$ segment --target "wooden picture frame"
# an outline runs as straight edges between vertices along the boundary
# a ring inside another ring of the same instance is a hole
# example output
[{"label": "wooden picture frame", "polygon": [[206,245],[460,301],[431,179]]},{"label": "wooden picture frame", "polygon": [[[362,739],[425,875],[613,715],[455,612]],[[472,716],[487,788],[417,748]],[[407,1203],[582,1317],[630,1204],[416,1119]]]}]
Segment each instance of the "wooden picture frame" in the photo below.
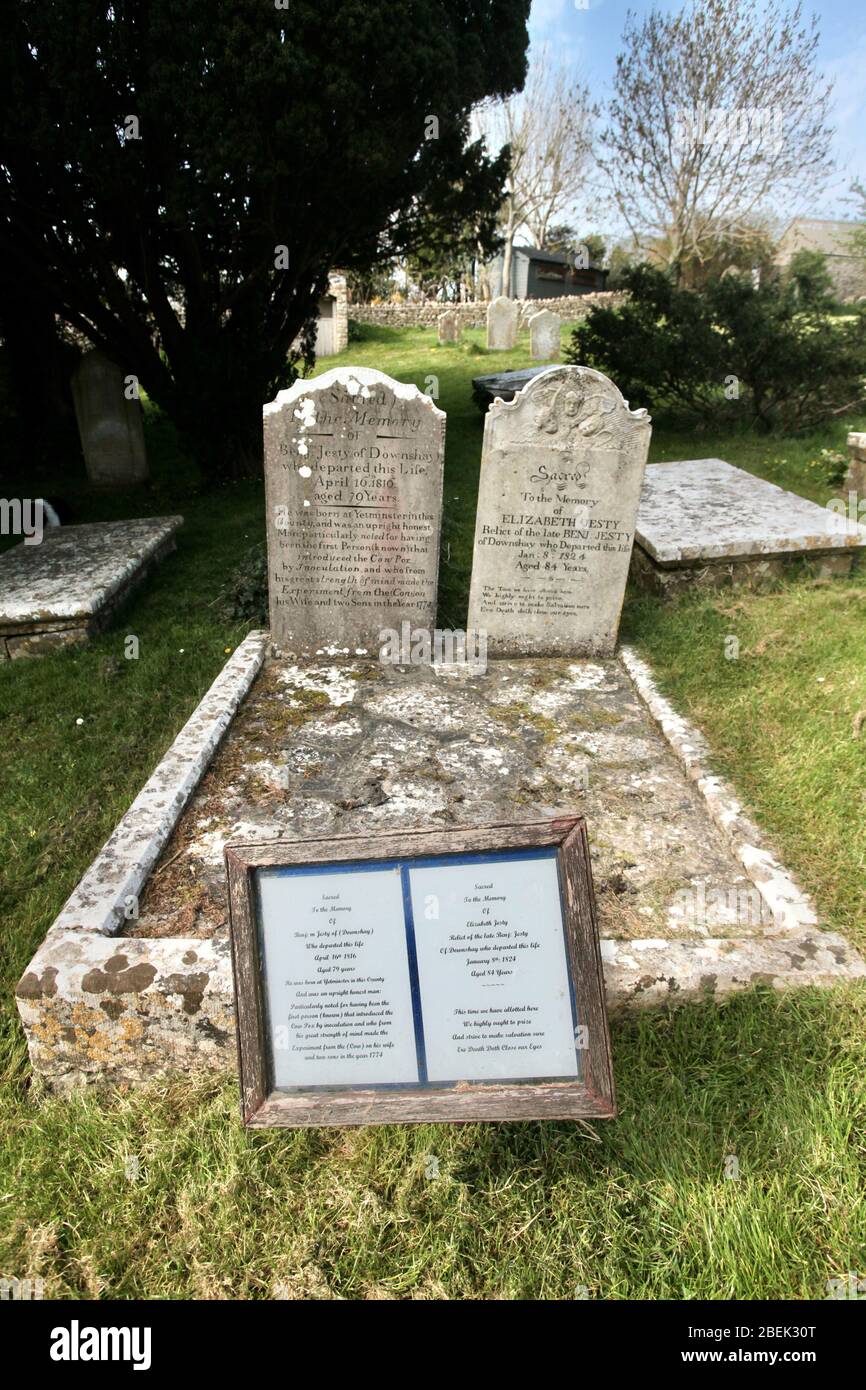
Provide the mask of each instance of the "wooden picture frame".
[{"label": "wooden picture frame", "polygon": [[[252,1127],[354,1125],[397,1123],[609,1118],[617,1113],[588,840],[582,816],[528,823],[386,832],[373,835],[229,845],[225,851],[231,919],[231,941],[236,997],[238,1059],[243,1123]],[[567,967],[571,989],[578,1073],[574,1078],[466,1081],[365,1086],[275,1088],[265,992],[263,942],[256,874],[263,870],[378,868],[411,867],[420,860],[428,867],[483,864],[485,855],[516,859],[525,851],[555,850]]]}]

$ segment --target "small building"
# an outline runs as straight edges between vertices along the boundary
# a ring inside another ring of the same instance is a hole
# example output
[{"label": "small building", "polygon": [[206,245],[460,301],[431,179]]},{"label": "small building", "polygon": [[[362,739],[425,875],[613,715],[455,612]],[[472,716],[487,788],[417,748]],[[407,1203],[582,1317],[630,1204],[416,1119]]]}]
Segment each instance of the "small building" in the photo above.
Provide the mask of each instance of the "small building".
[{"label": "small building", "polygon": [[515,245],[512,249],[511,278],[510,289],[503,289],[503,273],[504,255],[501,250],[487,265],[491,296],[496,297],[507,293],[509,298],[534,300],[593,293],[605,290],[608,271],[596,266],[581,267],[574,262],[578,259],[573,253],[549,251]]},{"label": "small building", "polygon": [[837,297],[843,301],[852,301],[866,295],[866,256],[851,244],[852,233],[863,228],[863,223],[798,217],[792,220],[781,236],[777,246],[775,264],[781,269],[786,268],[795,254],[803,250],[821,252],[826,258],[827,270],[831,277]]},{"label": "small building", "polygon": [[319,300],[316,331],[315,350],[317,358],[335,355],[345,350],[348,345],[348,312],[347,283],[344,276],[332,272],[329,276],[329,286],[327,294]]}]

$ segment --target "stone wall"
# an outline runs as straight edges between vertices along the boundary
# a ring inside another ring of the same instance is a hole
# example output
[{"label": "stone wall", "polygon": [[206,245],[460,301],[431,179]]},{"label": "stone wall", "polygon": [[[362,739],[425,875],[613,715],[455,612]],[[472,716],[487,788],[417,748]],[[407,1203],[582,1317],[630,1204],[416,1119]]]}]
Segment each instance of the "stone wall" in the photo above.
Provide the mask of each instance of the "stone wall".
[{"label": "stone wall", "polygon": [[[483,328],[486,324],[488,301],[449,302],[423,300],[398,303],[368,304],[348,303],[348,318],[363,323],[394,327],[435,327],[439,316],[447,310],[458,314],[463,327]],[[551,310],[567,322],[585,317],[591,308],[604,305],[610,307],[623,303],[627,295],[622,290],[592,294],[517,301],[520,315],[519,328],[526,329],[530,317],[541,308]]]}]

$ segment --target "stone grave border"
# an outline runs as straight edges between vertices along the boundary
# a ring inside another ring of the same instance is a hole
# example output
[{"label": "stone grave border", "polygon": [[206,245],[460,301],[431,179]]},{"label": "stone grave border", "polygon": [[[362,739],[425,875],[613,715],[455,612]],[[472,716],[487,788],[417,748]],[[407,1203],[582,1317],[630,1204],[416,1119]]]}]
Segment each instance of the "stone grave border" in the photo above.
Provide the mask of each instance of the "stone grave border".
[{"label": "stone grave border", "polygon": [[[189,800],[266,658],[270,634],[253,630],[237,648],[77,886],[34,955],[17,988],[17,1000],[35,1068],[53,1090],[64,1092],[87,1082],[136,1080],[173,1070],[225,1070],[234,1056],[235,1013],[229,939],[118,937],[127,900],[138,897]],[[776,917],[776,925],[760,937],[600,940],[608,1009],[710,997],[763,982],[776,988],[833,983],[866,976],[866,964],[842,935],[821,930],[810,901],[771,852],[758,828],[745,816],[729,783],[707,771],[705,738],[659,694],[650,668],[629,648],[620,648],[620,657],[638,695],[704,800],[750,880]],[[116,997],[135,993],[138,1011],[127,1013]],[[129,1064],[117,1059],[128,1051]]]}]

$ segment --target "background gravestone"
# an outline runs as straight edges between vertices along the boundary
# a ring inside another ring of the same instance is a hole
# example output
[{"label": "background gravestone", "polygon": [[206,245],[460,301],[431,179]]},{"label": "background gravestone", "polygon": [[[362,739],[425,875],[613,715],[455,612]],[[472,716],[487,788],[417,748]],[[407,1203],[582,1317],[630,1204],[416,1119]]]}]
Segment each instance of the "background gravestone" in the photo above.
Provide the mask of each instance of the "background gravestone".
[{"label": "background gravestone", "polygon": [[[844,487],[844,495],[851,491],[857,494],[858,500],[862,501],[866,496],[866,432],[850,432],[847,437],[847,444],[849,456],[849,464]],[[847,494],[844,499],[847,503]]]},{"label": "background gravestone", "polygon": [[149,474],[144,440],[141,403],[137,398],[127,399],[125,392],[125,371],[95,348],[84,355],[73,374],[71,384],[77,420],[88,477],[92,483],[103,486],[125,486],[145,481]]},{"label": "background gravestone", "polygon": [[555,367],[534,377],[508,404],[496,399],[486,414],[468,620],[469,628],[486,630],[490,654],[507,656],[525,654],[608,655],[614,652],[633,542],[636,518],[651,431],[650,419],[645,410],[631,411],[614,384],[598,372],[582,367]]},{"label": "background gravestone", "polygon": [[517,303],[503,295],[491,301],[487,311],[487,350],[508,350],[514,348],[516,344],[518,309]]},{"label": "background gravestone", "polygon": [[443,344],[448,344],[460,342],[462,327],[459,314],[454,311],[447,311],[438,317],[438,343]]},{"label": "background gravestone", "polygon": [[529,321],[530,335],[530,354],[533,360],[548,360],[558,357],[560,349],[560,338],[561,320],[558,315],[547,309],[543,309],[532,315]]},{"label": "background gravestone", "polygon": [[269,604],[272,639],[279,650],[296,655],[378,653],[382,628],[400,629],[402,621],[432,629],[435,624],[446,415],[413,385],[404,385],[373,369],[343,367],[309,381],[299,381],[264,408]]}]

